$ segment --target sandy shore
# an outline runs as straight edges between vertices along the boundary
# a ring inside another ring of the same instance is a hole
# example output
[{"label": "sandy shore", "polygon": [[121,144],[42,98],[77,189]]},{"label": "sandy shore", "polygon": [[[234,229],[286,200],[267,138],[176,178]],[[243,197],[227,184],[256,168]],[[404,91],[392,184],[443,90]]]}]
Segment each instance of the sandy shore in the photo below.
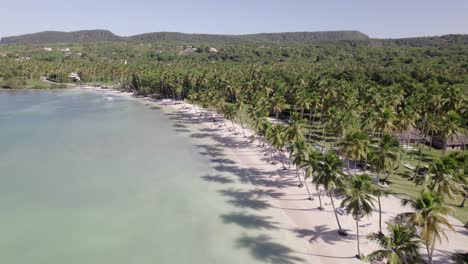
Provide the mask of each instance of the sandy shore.
[{"label": "sandy shore", "polygon": [[[177,132],[184,133],[195,143],[204,142],[205,146],[202,151],[209,152],[212,159],[218,161],[214,169],[221,172],[228,172],[235,176],[239,182],[255,188],[261,194],[248,198],[256,200],[258,204],[268,207],[266,211],[271,223],[278,227],[277,238],[292,249],[287,263],[361,263],[354,257],[357,253],[356,244],[356,231],[355,222],[351,216],[338,216],[344,229],[348,230],[348,236],[342,237],[337,234],[337,225],[328,196],[322,196],[322,200],[325,210],[321,211],[317,209],[319,203],[315,186],[307,184],[315,200],[309,201],[305,187],[299,189],[294,169],[282,170],[281,164],[272,165],[270,156],[265,154],[265,148],[257,147],[258,142],[249,143],[247,139],[243,137],[240,126],[236,125],[236,135],[230,130],[221,122],[214,124],[192,106],[186,103],[175,103],[170,100],[154,101],[147,98],[136,98],[130,93],[124,93],[107,89],[91,88],[79,88],[98,92],[112,100],[112,96],[122,96],[135,99],[170,115],[170,119],[181,127]],[[446,230],[448,241],[437,245],[434,254],[434,263],[449,263],[452,254],[456,252],[463,252],[468,244],[468,231],[464,228],[462,223],[453,217],[449,217],[450,221],[454,226],[455,231]],[[370,217],[362,219],[359,223],[359,227],[361,242],[361,251],[364,255],[370,253],[378,247],[366,238],[368,234],[378,231],[378,211],[374,211]],[[401,206],[399,198],[394,195],[382,198],[383,223],[390,221],[398,214],[410,210]],[[253,131],[245,130],[247,136],[253,135]],[[231,127],[231,121],[225,121],[227,127]],[[421,248],[421,253],[425,255],[425,249]],[[336,204],[340,203],[339,199]]]}]

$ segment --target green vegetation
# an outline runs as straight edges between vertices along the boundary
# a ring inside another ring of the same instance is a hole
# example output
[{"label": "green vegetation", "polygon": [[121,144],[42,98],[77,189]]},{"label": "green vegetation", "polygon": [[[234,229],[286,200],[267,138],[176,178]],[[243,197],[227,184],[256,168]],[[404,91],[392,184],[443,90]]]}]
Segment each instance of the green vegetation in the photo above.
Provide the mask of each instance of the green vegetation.
[{"label": "green vegetation", "polygon": [[[468,51],[467,36],[453,35],[442,37],[399,40],[368,40],[298,43],[197,43],[182,45],[168,41],[156,42],[136,41],[76,44],[57,44],[48,46],[53,50],[46,51],[39,45],[23,45],[0,46],[0,52],[7,55],[0,57],[0,76],[4,83],[11,83],[17,87],[45,76],[60,83],[67,82],[70,72],[78,73],[86,83],[106,83],[119,84],[120,89],[134,92],[138,95],[189,101],[206,110],[205,115],[215,121],[219,115],[253,129],[257,132],[251,139],[263,147],[269,156],[287,169],[287,159],[281,150],[286,149],[295,168],[299,187],[305,186],[310,197],[307,181],[314,183],[319,197],[326,195],[330,197],[340,235],[346,235],[337,216],[334,197],[342,196],[348,209],[356,218],[371,213],[372,199],[376,198],[381,209],[380,197],[388,193],[384,190],[385,184],[389,184],[391,192],[407,195],[404,201],[415,210],[405,215],[407,221],[424,228],[418,231],[431,259],[435,239],[443,238],[447,215],[455,211],[455,216],[465,223],[468,213],[463,201],[467,194],[468,153],[433,149],[433,138],[439,138],[446,142],[467,133]],[[384,251],[371,255],[376,258],[384,257],[418,259],[411,248],[389,254],[399,241],[380,243]],[[396,226],[390,226],[394,236],[404,236],[407,241],[414,241],[414,230],[401,230]],[[267,118],[276,118],[278,122],[272,122]],[[367,174],[371,176],[353,176],[355,174]],[[380,241],[384,237],[373,236]],[[414,130],[418,136],[412,138]]]},{"label": "green vegetation", "polygon": [[0,42],[0,44],[39,44],[62,43],[108,42],[121,41],[165,42],[190,43],[249,43],[272,42],[284,43],[297,42],[329,41],[348,40],[359,40],[368,39],[368,36],[358,31],[334,31],[312,32],[267,33],[243,35],[225,35],[203,34],[188,34],[173,32],[160,32],[148,33],[127,37],[120,37],[107,30],[87,30],[83,31],[67,32],[48,31],[11,37],[4,37]]},{"label": "green vegetation", "polygon": [[54,89],[65,88],[68,86],[61,84],[47,83],[40,80],[30,79],[26,80],[19,78],[10,78],[6,80],[0,79],[0,88],[5,89]]}]

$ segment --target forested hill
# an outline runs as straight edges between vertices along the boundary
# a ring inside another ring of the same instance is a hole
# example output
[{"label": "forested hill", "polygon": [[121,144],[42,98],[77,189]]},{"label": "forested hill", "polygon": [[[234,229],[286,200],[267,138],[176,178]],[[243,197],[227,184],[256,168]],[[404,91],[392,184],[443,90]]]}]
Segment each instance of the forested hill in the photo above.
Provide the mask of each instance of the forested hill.
[{"label": "forested hill", "polygon": [[329,41],[350,40],[361,40],[368,39],[368,36],[358,31],[324,31],[322,32],[295,32],[273,33],[266,33],[242,35],[225,35],[203,34],[188,34],[172,32],[162,32],[148,33],[129,37],[129,39],[134,40],[153,42],[163,41],[172,42],[203,43],[231,43],[254,42],[282,42],[280,43],[297,42]]},{"label": "forested hill", "polygon": [[114,41],[132,41],[155,42],[169,42],[192,43],[228,43],[261,42],[276,42],[283,43],[296,42],[301,43],[305,42],[324,41],[357,40],[363,40],[368,39],[368,36],[358,31],[334,31],[312,32],[296,32],[274,33],[267,33],[243,35],[225,35],[203,34],[189,34],[173,32],[158,32],[142,34],[128,37],[120,37],[107,30],[86,30],[88,31],[65,32],[49,31],[10,37],[5,37],[1,39],[0,44],[32,44],[65,43],[95,42]]},{"label": "forested hill", "polygon": [[19,36],[5,37],[1,39],[0,44],[35,44],[58,43],[69,43],[92,42],[115,41],[120,41],[123,39],[118,36],[107,30],[85,30],[83,31],[68,32],[52,31],[46,31],[37,33],[21,35]]}]

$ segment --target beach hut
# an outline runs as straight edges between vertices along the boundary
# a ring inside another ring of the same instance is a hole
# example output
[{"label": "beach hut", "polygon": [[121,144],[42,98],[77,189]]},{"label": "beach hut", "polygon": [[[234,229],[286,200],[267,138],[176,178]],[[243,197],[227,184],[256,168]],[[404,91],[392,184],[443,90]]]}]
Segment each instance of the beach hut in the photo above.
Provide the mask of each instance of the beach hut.
[{"label": "beach hut", "polygon": [[468,147],[468,136],[458,133],[453,136],[448,138],[446,142],[439,136],[434,136],[432,139],[432,143],[433,147],[440,149],[452,150],[456,150],[465,149]]}]

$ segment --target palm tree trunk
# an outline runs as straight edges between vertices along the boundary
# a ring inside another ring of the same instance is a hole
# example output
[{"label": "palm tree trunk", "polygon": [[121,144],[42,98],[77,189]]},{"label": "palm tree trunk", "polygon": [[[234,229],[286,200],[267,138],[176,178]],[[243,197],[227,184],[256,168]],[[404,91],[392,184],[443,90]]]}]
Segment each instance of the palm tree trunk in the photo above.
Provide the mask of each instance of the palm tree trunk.
[{"label": "palm tree trunk", "polygon": [[428,263],[431,264],[432,264],[432,256],[430,250],[429,245],[426,240],[426,248],[428,255]]},{"label": "palm tree trunk", "polygon": [[[312,122],[311,124],[312,116],[312,110],[310,107],[309,114],[308,129],[308,141],[310,141],[312,133],[311,134],[312,128],[311,130]],[[315,113],[315,110],[314,111]]]},{"label": "palm tree trunk", "polygon": [[379,212],[379,232],[382,233],[382,216],[381,201],[380,195],[378,195],[377,198],[378,198]]},{"label": "palm tree trunk", "polygon": [[339,234],[343,236],[345,236],[347,235],[345,231],[343,230],[339,221],[339,220],[334,203],[333,196],[332,198],[332,194],[333,188],[330,192],[329,190],[329,196],[331,200],[333,211],[335,215],[336,220],[339,228],[338,233]]},{"label": "palm tree trunk", "polygon": [[321,108],[320,124],[322,127],[322,139],[325,143],[325,126],[323,124],[323,104]]},{"label": "palm tree trunk", "polygon": [[432,258],[435,246],[436,238],[434,235],[431,245],[430,254],[430,259],[429,263],[432,263]]},{"label": "palm tree trunk", "polygon": [[237,134],[237,132],[235,128],[235,126],[233,120],[231,120],[231,122],[234,134]]},{"label": "palm tree trunk", "polygon": [[306,187],[306,188],[308,195],[308,200],[311,200],[312,202],[313,199],[310,192],[308,187],[307,182],[304,171],[302,171],[304,178],[304,184]]},{"label": "palm tree trunk", "polygon": [[319,205],[318,209],[321,210],[323,210],[322,202],[321,197],[321,195],[318,189],[319,188],[316,188],[318,199],[319,197]]},{"label": "palm tree trunk", "polygon": [[246,137],[243,124],[242,116],[241,115],[243,114],[239,114],[239,118],[242,131],[244,139]]},{"label": "palm tree trunk", "polygon": [[360,217],[356,216],[356,221],[355,219],[356,224],[357,238],[357,246],[358,254],[357,256],[360,260],[361,255],[360,250],[360,244],[359,233],[359,229],[358,220],[359,218]]},{"label": "palm tree trunk", "polygon": [[301,188],[303,187],[303,184],[300,177],[299,173],[299,169],[297,165],[296,166],[296,175],[298,179],[299,183],[298,187]]}]

